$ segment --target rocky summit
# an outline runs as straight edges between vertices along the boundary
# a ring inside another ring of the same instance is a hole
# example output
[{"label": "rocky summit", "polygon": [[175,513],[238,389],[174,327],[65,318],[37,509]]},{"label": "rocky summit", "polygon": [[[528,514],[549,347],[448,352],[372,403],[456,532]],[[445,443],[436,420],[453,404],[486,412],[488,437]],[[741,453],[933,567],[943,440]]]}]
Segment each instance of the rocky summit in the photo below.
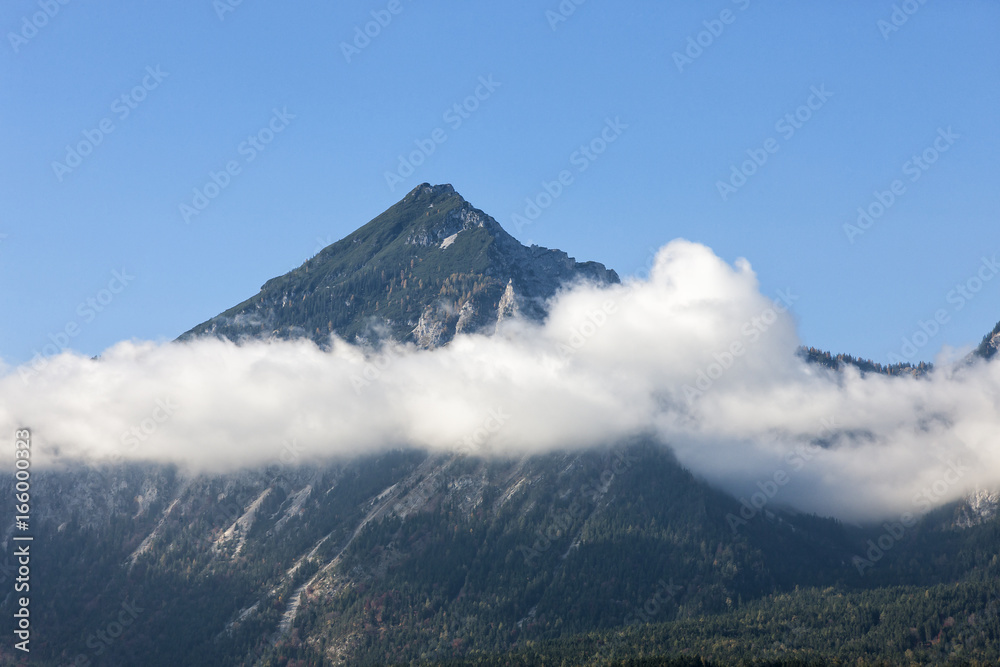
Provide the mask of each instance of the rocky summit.
[{"label": "rocky summit", "polygon": [[293,271],[265,283],[258,294],[187,332],[182,338],[210,333],[236,341],[246,338],[287,338],[305,336],[324,346],[332,333],[352,342],[374,342],[385,337],[431,349],[446,343],[459,333],[492,333],[501,321],[516,312],[536,320],[544,316],[546,302],[560,286],[584,279],[604,284],[620,282],[617,273],[596,262],[578,262],[564,252],[534,245],[524,246],[504,230],[497,221],[465,200],[452,186],[423,184],[410,191],[403,199],[353,233],[327,247]]}]

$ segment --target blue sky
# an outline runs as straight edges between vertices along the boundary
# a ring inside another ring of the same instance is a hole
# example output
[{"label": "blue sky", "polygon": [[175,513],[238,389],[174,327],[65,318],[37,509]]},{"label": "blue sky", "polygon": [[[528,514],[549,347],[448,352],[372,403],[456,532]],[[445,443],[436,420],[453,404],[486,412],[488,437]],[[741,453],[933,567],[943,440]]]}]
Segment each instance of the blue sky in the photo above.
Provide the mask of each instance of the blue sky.
[{"label": "blue sky", "polygon": [[[183,3],[9,1],[0,6],[0,124],[0,282],[0,359],[15,365],[58,343],[91,355],[124,338],[167,340],[257,292],[258,287],[369,220],[421,182],[448,183],[523,241],[564,249],[579,260],[599,260],[626,276],[644,268],[653,249],[678,236],[704,243],[729,262],[746,256],[758,272],[764,294],[790,289],[803,343],[884,361],[942,310],[946,317],[908,358],[931,360],[943,345],[974,345],[1000,318],[1000,284],[981,261],[1000,252],[997,119],[1000,113],[1000,5],[987,1],[869,2],[582,2],[545,0],[481,3],[382,0],[347,3],[189,0]],[[513,221],[565,170],[572,179],[528,225]],[[859,206],[878,215],[862,233],[847,234],[843,225],[856,223]],[[213,196],[196,215],[184,215],[181,205],[195,207],[197,190]],[[398,168],[423,146],[412,174]],[[604,150],[585,158],[581,146]]]}]

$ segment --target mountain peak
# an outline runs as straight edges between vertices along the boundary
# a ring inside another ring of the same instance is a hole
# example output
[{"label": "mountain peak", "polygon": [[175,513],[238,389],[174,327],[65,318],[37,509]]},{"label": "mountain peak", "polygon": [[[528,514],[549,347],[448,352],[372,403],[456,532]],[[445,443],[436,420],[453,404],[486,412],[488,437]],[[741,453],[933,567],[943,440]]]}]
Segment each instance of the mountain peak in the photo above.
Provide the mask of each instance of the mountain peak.
[{"label": "mountain peak", "polygon": [[430,185],[432,184],[425,182],[412,189],[404,198],[404,200],[421,195],[426,195],[432,197],[454,195],[462,198],[455,190],[451,184]]},{"label": "mountain peak", "polygon": [[265,282],[258,294],[185,333],[181,338],[207,334],[233,339],[307,336],[323,346],[334,333],[350,341],[370,342],[387,337],[432,348],[446,343],[458,333],[494,332],[500,320],[510,316],[511,304],[516,302],[520,315],[540,320],[546,313],[546,303],[564,283],[585,279],[603,284],[620,282],[616,273],[598,262],[578,262],[564,252],[536,246],[526,247],[505,231],[497,221],[465,200],[450,184],[433,185],[422,183],[377,217],[290,272]]},{"label": "mountain peak", "polygon": [[432,185],[423,183],[412,190],[399,202],[376,220],[384,216],[389,219],[401,218],[410,221],[405,230],[407,243],[422,245],[438,244],[444,250],[457,240],[457,233],[481,227],[503,245],[518,244],[494,219],[470,204],[450,184]]}]

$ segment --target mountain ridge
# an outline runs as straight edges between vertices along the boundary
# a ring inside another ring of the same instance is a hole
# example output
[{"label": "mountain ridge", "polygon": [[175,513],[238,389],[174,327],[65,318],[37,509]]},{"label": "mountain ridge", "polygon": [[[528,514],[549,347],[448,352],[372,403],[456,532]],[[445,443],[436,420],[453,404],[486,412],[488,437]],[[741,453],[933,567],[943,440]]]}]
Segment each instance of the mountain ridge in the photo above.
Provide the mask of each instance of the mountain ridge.
[{"label": "mountain ridge", "polygon": [[[256,294],[183,333],[178,340],[209,334],[234,340],[307,337],[325,348],[331,334],[360,344],[376,344],[387,337],[428,349],[444,345],[459,333],[492,333],[501,322],[515,314],[538,320],[545,318],[547,301],[564,284],[585,279],[600,284],[620,284],[619,274],[597,261],[578,262],[561,250],[520,244],[496,220],[464,199],[450,184],[421,183],[385,211],[341,239],[329,245],[291,271],[267,280]],[[919,377],[933,370],[933,363],[920,361],[887,364],[846,354],[836,354],[803,345],[798,352],[809,362],[837,371],[853,366],[863,373]],[[970,355],[969,359],[993,357],[1000,346],[1000,321]]]},{"label": "mountain ridge", "polygon": [[597,262],[578,262],[563,251],[521,244],[503,229],[497,221],[462,198],[450,184],[432,186],[424,182],[384,212],[286,274],[267,280],[257,294],[184,333],[180,340],[207,333],[237,340],[252,337],[307,337],[324,346],[332,333],[353,342],[376,342],[385,337],[429,348],[445,344],[458,333],[489,332],[513,310],[536,320],[545,316],[545,301],[566,283],[585,280],[607,285],[620,282],[618,274]]}]

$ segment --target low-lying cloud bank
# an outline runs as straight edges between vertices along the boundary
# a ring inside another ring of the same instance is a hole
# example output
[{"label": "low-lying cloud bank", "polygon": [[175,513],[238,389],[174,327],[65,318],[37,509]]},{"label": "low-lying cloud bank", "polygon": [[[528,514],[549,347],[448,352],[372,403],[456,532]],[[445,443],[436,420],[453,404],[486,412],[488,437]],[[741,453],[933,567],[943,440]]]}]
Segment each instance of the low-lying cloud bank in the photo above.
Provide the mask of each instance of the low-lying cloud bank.
[{"label": "low-lying cloud bank", "polygon": [[190,470],[220,472],[246,467],[373,452],[399,446],[519,454],[606,444],[637,435],[650,435],[671,446],[682,464],[739,497],[761,490],[774,503],[849,520],[916,514],[980,488],[1000,488],[1000,363],[943,366],[921,379],[830,372],[800,359],[794,321],[785,308],[794,296],[764,297],[747,261],[728,265],[702,245],[676,240],[659,251],[649,279],[606,288],[579,286],[557,295],[544,326],[514,320],[496,336],[460,336],[448,346],[428,352],[401,345],[366,351],[335,339],[329,353],[306,341],[234,344],[210,338],[184,343],[123,342],[105,351],[99,361],[68,352],[48,359],[43,369],[11,368],[0,380],[0,432],[32,428],[35,467],[77,460],[146,460],[175,463]]}]

